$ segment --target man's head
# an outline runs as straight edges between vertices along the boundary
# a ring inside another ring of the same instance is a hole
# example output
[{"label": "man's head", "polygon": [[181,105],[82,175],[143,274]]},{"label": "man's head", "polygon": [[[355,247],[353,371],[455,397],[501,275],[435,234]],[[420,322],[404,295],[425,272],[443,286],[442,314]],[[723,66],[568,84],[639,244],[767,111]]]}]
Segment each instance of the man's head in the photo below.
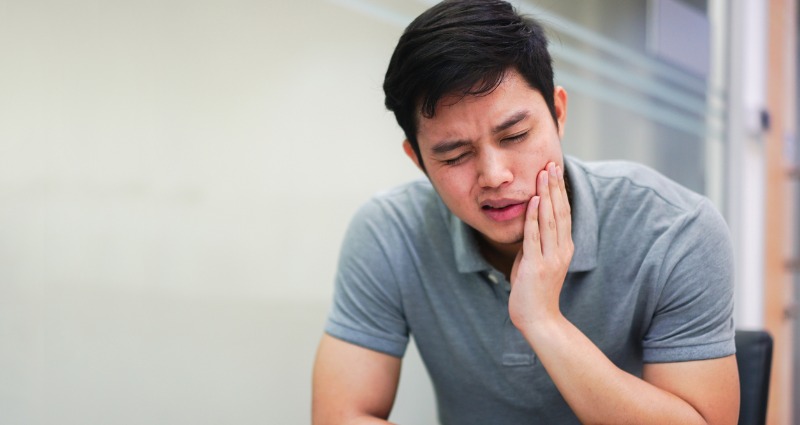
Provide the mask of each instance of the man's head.
[{"label": "man's head", "polygon": [[384,83],[387,107],[395,112],[397,120],[406,133],[405,152],[428,177],[442,200],[452,213],[477,231],[483,241],[496,252],[513,257],[521,246],[527,202],[537,194],[537,174],[550,163],[563,167],[561,143],[566,117],[567,96],[562,87],[553,87],[553,76],[546,38],[538,24],[520,17],[508,3],[494,0],[444,1],[424,13],[407,28],[394,53]]},{"label": "man's head", "polygon": [[547,39],[541,26],[533,20],[519,15],[509,3],[501,0],[445,0],[420,15],[408,26],[400,39],[392,57],[384,81],[385,103],[387,108],[395,113],[397,121],[418,158],[420,167],[425,171],[426,167],[421,158],[417,136],[420,117],[433,118],[440,100],[447,95],[465,96],[487,94],[496,88],[509,70],[516,70],[531,88],[541,93],[553,119],[557,125],[553,94],[554,90],[551,58],[547,49]]}]

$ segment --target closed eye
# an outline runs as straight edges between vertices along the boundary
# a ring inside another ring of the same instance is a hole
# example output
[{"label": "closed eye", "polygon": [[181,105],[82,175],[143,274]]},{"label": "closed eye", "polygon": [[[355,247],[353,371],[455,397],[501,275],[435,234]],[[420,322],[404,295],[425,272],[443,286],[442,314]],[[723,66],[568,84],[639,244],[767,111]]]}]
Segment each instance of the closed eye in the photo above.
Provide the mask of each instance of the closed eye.
[{"label": "closed eye", "polygon": [[518,142],[523,140],[528,136],[529,132],[530,131],[524,131],[524,132],[513,135],[505,138],[500,141],[503,143],[513,143]]},{"label": "closed eye", "polygon": [[456,165],[462,162],[468,157],[470,153],[466,152],[456,157],[451,159],[443,160],[441,162],[449,166]]}]

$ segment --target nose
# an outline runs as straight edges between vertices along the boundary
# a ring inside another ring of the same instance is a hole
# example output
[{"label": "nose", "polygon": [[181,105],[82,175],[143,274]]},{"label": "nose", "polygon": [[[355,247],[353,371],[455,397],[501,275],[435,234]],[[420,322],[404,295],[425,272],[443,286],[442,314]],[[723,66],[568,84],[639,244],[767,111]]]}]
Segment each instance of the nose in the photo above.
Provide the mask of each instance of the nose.
[{"label": "nose", "polygon": [[494,149],[489,148],[484,150],[479,156],[478,161],[478,184],[483,188],[498,188],[507,183],[513,181],[513,173],[510,166],[510,159],[504,153]]}]

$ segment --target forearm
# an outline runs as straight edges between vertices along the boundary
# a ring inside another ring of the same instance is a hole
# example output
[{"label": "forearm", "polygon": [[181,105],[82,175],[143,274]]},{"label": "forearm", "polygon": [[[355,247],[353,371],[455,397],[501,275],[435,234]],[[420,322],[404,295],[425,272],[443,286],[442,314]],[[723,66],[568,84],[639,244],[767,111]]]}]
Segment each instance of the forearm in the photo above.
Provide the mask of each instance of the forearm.
[{"label": "forearm", "polygon": [[358,418],[360,419],[352,424],[355,425],[374,425],[387,424],[394,425],[393,423],[381,419],[375,418]]},{"label": "forearm", "polygon": [[312,425],[397,425],[375,414],[366,412],[358,412],[354,410],[344,408],[344,403],[317,402],[312,405]]},{"label": "forearm", "polygon": [[530,325],[525,325],[521,330],[560,392],[583,424],[703,424],[707,423],[694,407],[680,398],[616,367],[584,334],[560,314],[557,318]]},{"label": "forearm", "polygon": [[362,416],[346,422],[343,424],[350,425],[387,425],[385,424],[395,425],[387,420],[380,419],[375,417],[366,416]]},{"label": "forearm", "polygon": [[362,416],[334,419],[329,417],[327,418],[318,418],[316,414],[312,423],[315,425],[388,425],[395,425],[394,423],[372,416]]},{"label": "forearm", "polygon": [[359,413],[342,409],[342,405],[338,403],[327,403],[317,402],[312,405],[312,425],[319,425],[396,425],[376,415],[367,413]]}]

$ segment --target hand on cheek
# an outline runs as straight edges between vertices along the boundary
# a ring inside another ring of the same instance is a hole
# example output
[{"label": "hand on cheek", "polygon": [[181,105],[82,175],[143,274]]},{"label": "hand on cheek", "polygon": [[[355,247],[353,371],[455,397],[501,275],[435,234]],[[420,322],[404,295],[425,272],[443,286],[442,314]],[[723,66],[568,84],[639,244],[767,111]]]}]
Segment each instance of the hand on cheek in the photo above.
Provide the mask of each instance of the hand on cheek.
[{"label": "hand on cheek", "polygon": [[565,276],[574,251],[571,235],[571,222],[570,207],[563,178],[563,169],[552,162],[537,175],[537,194],[529,202],[525,220],[523,246],[516,258],[511,275],[512,290],[509,302],[509,311],[512,322],[520,329],[560,315],[559,298]]}]

